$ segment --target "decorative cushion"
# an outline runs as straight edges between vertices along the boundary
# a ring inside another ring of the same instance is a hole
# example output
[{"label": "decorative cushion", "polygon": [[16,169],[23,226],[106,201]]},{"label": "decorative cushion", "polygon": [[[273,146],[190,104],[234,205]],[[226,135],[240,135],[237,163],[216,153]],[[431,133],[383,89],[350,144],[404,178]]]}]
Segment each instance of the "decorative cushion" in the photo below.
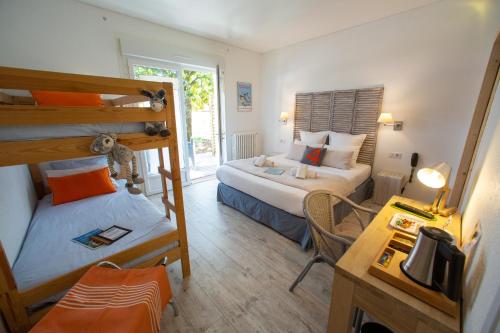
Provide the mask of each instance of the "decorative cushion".
[{"label": "decorative cushion", "polygon": [[53,194],[52,201],[54,205],[75,201],[94,196],[116,192],[116,188],[110,178],[108,168],[104,167],[97,170],[81,173],[58,177],[49,177],[48,182]]},{"label": "decorative cushion", "polygon": [[355,152],[352,150],[345,150],[329,149],[327,145],[327,150],[325,154],[324,158],[322,162],[322,165],[335,168],[342,169],[350,169],[356,165],[353,162],[353,156]]},{"label": "decorative cushion", "polygon": [[291,144],[288,151],[286,155],[286,158],[293,160],[299,161],[302,159],[306,146],[295,142]]},{"label": "decorative cushion", "polygon": [[308,146],[307,145],[300,163],[307,164],[313,166],[321,166],[322,161],[324,157],[326,150],[326,148],[317,148]]},{"label": "decorative cushion", "polygon": [[321,132],[316,132],[300,131],[300,141],[301,141],[305,144],[309,145],[314,144],[325,144],[329,132],[325,131]]},{"label": "decorative cushion", "polygon": [[99,94],[93,93],[80,93],[68,92],[46,91],[42,91],[33,90],[31,93],[36,102],[40,106],[102,106],[103,104],[102,100]]}]

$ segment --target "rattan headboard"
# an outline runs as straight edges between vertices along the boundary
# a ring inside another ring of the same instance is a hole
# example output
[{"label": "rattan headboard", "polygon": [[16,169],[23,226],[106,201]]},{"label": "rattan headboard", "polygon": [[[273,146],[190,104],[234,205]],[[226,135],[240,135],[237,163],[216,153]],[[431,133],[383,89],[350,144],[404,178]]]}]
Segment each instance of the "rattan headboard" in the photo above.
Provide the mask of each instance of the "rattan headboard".
[{"label": "rattan headboard", "polygon": [[355,134],[367,134],[359,155],[357,161],[359,163],[373,165],[378,127],[377,120],[381,110],[384,87],[373,88],[319,92],[301,93],[296,93],[296,103],[294,121],[294,139],[299,138],[299,134],[300,130],[310,131],[314,132],[331,130],[331,131]]}]

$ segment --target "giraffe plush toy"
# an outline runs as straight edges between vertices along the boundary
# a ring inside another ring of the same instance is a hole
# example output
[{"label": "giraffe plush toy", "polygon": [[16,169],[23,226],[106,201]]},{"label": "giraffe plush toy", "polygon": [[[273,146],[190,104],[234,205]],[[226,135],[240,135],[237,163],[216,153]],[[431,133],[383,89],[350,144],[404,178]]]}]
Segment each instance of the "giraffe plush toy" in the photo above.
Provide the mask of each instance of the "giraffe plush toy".
[{"label": "giraffe plush toy", "polygon": [[[143,192],[138,188],[134,187],[134,184],[140,184],[144,182],[142,178],[138,176],[136,156],[135,158],[133,151],[126,146],[116,142],[117,136],[114,134],[99,134],[94,140],[90,148],[91,152],[102,155],[107,154],[108,167],[109,167],[112,177],[116,179],[119,176],[114,167],[115,160],[120,166],[120,174],[124,174],[126,180],[127,179],[126,187],[131,194],[139,194]],[[130,163],[132,161],[132,168],[131,170]]]},{"label": "giraffe plush toy", "polygon": [[[155,112],[161,112],[166,105],[165,94],[165,90],[163,89],[158,90],[156,93],[148,90],[141,89],[141,94],[145,96],[150,98],[150,108]],[[170,133],[166,126],[165,122],[145,122],[145,133],[151,136],[157,135],[158,134],[163,137],[167,137]]]}]

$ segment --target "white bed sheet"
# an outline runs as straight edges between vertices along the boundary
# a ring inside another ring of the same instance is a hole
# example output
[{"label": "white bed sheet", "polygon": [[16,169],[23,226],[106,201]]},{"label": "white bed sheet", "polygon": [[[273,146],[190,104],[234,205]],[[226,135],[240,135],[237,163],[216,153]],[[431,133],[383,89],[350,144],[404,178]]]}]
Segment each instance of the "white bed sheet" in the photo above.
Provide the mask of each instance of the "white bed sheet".
[{"label": "white bed sheet", "polygon": [[0,140],[8,140],[12,141],[23,140],[35,140],[66,137],[77,136],[94,136],[100,133],[125,133],[144,132],[144,123],[117,123],[115,124],[85,124],[63,125],[35,126],[0,126]]},{"label": "white bed sheet", "polygon": [[[144,195],[132,195],[120,184],[117,192],[85,199],[65,204],[53,206],[51,202],[51,195],[45,196],[39,203],[32,220],[25,240],[19,255],[14,264],[13,271],[19,290],[25,290],[88,264],[176,229],[174,222],[166,222],[165,216]],[[133,230],[132,232],[109,246],[105,246],[92,250],[72,241],[72,239],[97,228],[105,229],[114,225],[118,225]],[[174,241],[171,247],[176,246]]]},{"label": "white bed sheet", "polygon": [[[307,195],[307,191],[275,182],[271,180],[253,175],[227,165],[223,165],[217,169],[216,175],[219,181],[227,185],[252,196],[275,207],[297,216],[303,217],[303,199]],[[371,166],[358,163],[354,168],[347,170],[340,169],[322,166],[318,167],[308,166],[309,170],[330,174],[338,175],[346,179],[351,193],[354,190],[371,176]],[[288,159],[283,154],[267,158],[276,163],[277,166],[295,167],[300,165],[300,162]],[[334,189],[324,188],[328,190],[336,190]]]}]

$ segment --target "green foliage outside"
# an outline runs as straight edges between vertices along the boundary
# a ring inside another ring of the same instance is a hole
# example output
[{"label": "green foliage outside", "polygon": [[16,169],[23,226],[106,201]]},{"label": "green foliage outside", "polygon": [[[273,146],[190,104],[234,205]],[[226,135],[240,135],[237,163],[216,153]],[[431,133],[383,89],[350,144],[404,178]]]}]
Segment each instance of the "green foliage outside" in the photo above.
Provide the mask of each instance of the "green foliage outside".
[{"label": "green foliage outside", "polygon": [[[182,75],[184,94],[185,98],[186,110],[187,136],[188,142],[191,141],[192,135],[192,112],[209,110],[213,112],[213,105],[214,81],[212,73],[187,70],[183,70]],[[171,70],[151,67],[140,66],[134,65],[133,68],[135,79],[140,79],[141,76],[156,76],[173,78],[177,78],[176,71]]]},{"label": "green foliage outside", "polygon": [[176,78],[176,72],[171,70],[149,67],[140,66],[134,65],[133,68],[134,74],[134,78],[139,80],[141,76],[158,76],[163,77]]}]

